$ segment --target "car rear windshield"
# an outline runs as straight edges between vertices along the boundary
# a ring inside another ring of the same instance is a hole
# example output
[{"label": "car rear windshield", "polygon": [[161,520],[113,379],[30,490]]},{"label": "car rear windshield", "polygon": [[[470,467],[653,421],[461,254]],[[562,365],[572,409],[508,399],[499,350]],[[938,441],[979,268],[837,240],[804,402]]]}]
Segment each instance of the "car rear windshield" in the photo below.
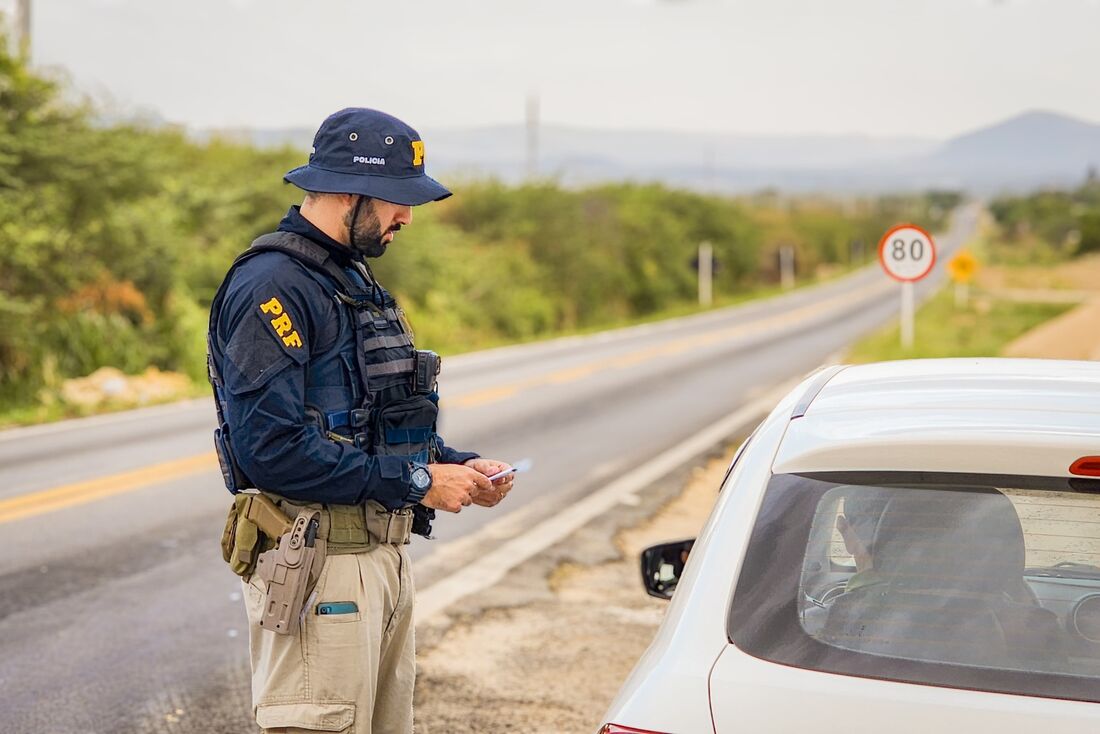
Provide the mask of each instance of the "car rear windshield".
[{"label": "car rear windshield", "polygon": [[829,672],[934,685],[1100,702],[1100,500],[1097,483],[1088,480],[955,474],[917,474],[875,473],[774,475],[759,513],[730,610],[729,639],[747,653],[776,662]]}]

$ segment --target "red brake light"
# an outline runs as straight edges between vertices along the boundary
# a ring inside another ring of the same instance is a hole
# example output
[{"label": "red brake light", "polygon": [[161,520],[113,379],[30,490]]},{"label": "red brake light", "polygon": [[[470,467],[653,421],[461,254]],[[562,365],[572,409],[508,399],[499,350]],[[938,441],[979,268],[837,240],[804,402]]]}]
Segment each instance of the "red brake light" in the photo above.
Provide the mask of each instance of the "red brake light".
[{"label": "red brake light", "polygon": [[661,734],[663,733],[650,730],[645,730],[608,723],[599,730],[598,734]]},{"label": "red brake light", "polygon": [[1087,456],[1078,459],[1071,465],[1069,470],[1071,474],[1082,476],[1100,477],[1100,456]]}]

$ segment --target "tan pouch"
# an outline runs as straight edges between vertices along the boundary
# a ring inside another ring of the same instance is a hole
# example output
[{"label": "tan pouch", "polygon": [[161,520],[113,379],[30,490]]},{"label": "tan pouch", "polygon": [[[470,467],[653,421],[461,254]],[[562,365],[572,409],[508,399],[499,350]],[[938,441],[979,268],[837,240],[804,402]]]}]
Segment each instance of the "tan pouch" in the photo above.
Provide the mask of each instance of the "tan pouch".
[{"label": "tan pouch", "polygon": [[230,506],[227,517],[220,544],[223,560],[227,563],[231,563],[233,553],[238,514],[237,504],[235,501]]},{"label": "tan pouch", "polygon": [[221,539],[222,558],[229,564],[234,574],[247,579],[253,573],[259,554],[263,549],[266,540],[255,523],[247,517],[246,512],[251,495],[238,494],[230,507]]},{"label": "tan pouch", "polygon": [[270,498],[258,493],[241,493],[236,495],[229,511],[221,541],[222,556],[235,574],[247,580],[254,573],[259,555],[275,545],[275,539],[290,530],[291,521],[274,503]]},{"label": "tan pouch", "polygon": [[237,521],[234,537],[234,550],[230,563],[230,567],[235,574],[244,578],[250,577],[254,571],[261,548],[261,543],[264,539],[257,525],[242,514]]}]

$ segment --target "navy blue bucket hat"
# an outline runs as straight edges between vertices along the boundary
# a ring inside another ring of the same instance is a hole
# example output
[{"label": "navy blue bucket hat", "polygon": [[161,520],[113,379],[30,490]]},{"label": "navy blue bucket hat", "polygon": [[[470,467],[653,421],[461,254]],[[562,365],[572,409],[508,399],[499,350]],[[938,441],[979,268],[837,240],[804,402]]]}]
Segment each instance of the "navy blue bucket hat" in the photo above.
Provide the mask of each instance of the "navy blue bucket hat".
[{"label": "navy blue bucket hat", "polygon": [[314,138],[313,150],[307,164],[293,169],[283,179],[309,192],[359,194],[401,205],[418,205],[443,199],[451,195],[450,191],[425,173],[425,146],[417,132],[399,119],[379,111],[363,108],[346,108],[328,117],[321,125]]}]

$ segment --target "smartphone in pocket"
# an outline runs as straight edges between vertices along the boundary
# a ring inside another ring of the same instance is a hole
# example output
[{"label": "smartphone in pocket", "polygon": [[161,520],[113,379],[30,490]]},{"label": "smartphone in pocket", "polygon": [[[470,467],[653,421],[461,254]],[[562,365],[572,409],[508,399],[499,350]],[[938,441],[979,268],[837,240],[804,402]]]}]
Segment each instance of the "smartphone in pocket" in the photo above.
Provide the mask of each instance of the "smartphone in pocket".
[{"label": "smartphone in pocket", "polygon": [[330,615],[353,614],[358,612],[358,605],[354,602],[329,602],[316,604],[316,615]]}]

